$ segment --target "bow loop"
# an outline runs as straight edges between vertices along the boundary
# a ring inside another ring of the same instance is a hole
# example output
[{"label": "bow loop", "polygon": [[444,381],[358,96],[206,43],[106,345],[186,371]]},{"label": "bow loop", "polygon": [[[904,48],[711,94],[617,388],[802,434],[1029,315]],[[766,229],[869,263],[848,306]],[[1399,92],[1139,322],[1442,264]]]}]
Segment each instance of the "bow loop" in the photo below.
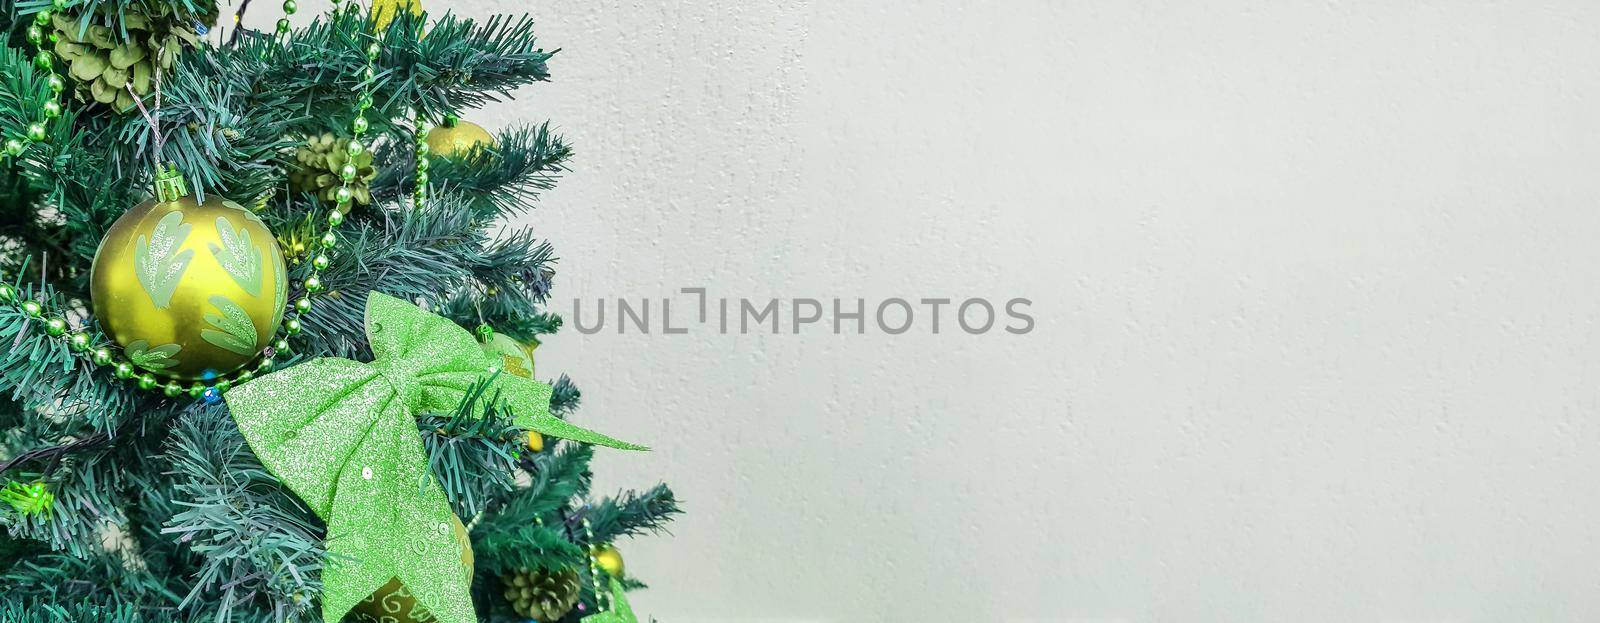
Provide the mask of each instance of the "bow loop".
[{"label": "bow loop", "polygon": [[451,321],[389,296],[374,293],[369,296],[365,320],[369,342],[375,358],[372,363],[398,391],[404,404],[415,410],[426,411],[452,409],[475,379],[488,369],[481,351],[469,334]]}]

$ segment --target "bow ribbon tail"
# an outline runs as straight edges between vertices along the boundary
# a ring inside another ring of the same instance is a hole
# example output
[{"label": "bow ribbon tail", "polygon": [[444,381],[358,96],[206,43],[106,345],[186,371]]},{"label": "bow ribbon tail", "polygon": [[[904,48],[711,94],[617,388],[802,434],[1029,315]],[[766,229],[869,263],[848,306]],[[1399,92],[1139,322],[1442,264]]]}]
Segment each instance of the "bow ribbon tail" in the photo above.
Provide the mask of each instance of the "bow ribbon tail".
[{"label": "bow ribbon tail", "polygon": [[560,418],[551,415],[549,407],[552,390],[548,385],[513,375],[498,374],[493,380],[493,389],[513,408],[513,423],[526,430],[531,430],[547,436],[614,448],[627,450],[648,451],[648,447],[616,439],[603,434],[574,425]]}]

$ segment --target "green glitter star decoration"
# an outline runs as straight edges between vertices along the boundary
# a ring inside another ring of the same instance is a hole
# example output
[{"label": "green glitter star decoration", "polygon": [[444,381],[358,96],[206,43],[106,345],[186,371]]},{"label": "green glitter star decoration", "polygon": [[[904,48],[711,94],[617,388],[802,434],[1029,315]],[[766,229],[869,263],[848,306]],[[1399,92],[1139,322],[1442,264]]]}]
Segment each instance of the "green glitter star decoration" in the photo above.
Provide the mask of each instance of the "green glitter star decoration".
[{"label": "green glitter star decoration", "polygon": [[353,606],[395,577],[442,623],[476,623],[469,591],[472,570],[462,566],[462,547],[453,534],[453,516],[446,495],[431,473],[414,417],[423,412],[453,410],[476,383],[489,382],[489,391],[510,405],[517,425],[544,435],[621,449],[648,449],[572,425],[549,414],[550,386],[498,372],[498,361],[483,351],[468,332],[451,321],[393,297],[374,292],[368,298],[364,323],[374,359],[370,364],[330,357],[312,360],[257,379],[226,393],[226,402],[243,435],[265,466],[311,507],[328,526],[329,562],[324,574],[323,615],[326,623],[337,623]]},{"label": "green glitter star decoration", "polygon": [[610,581],[610,609],[583,618],[581,623],[637,623],[637,619],[629,603],[626,598],[624,588],[618,580],[613,577]]},{"label": "green glitter star decoration", "polygon": [[43,482],[25,484],[15,481],[10,481],[4,488],[0,488],[0,501],[4,502],[23,515],[42,515],[48,517],[56,499]]}]

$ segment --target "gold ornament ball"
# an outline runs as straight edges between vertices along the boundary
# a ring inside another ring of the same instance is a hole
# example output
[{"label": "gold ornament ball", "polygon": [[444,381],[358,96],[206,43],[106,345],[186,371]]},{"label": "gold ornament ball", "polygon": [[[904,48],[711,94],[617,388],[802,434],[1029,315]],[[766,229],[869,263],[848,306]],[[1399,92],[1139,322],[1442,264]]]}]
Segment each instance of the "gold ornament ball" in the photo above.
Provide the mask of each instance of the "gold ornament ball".
[{"label": "gold ornament ball", "polygon": [[211,194],[203,204],[182,191],[181,179],[153,199],[129,210],[110,227],[98,250],[92,266],[91,288],[94,313],[105,330],[121,346],[128,361],[139,368],[169,379],[208,381],[227,374],[252,361],[270,343],[284,315],[287,278],[284,257],[271,231],[256,215],[240,205]]},{"label": "gold ornament ball", "polygon": [[610,544],[603,544],[595,547],[593,554],[597,565],[609,575],[619,578],[624,576],[624,561],[619,551]]},{"label": "gold ornament ball", "polygon": [[[389,582],[352,608],[344,623],[437,623],[437,619],[424,607],[420,606],[415,598],[398,578],[391,578]],[[474,564],[474,557],[469,537],[462,522],[457,517],[454,521],[454,529],[457,540],[462,544],[462,563],[470,577]]]},{"label": "gold ornament ball", "polygon": [[424,11],[420,0],[373,0],[372,8],[375,30],[384,30],[395,18],[400,10],[406,10],[419,17]]},{"label": "gold ornament ball", "polygon": [[441,125],[429,131],[426,141],[432,154],[447,158],[465,156],[480,148],[492,148],[496,144],[493,136],[481,126],[467,121],[456,121],[454,127]]}]

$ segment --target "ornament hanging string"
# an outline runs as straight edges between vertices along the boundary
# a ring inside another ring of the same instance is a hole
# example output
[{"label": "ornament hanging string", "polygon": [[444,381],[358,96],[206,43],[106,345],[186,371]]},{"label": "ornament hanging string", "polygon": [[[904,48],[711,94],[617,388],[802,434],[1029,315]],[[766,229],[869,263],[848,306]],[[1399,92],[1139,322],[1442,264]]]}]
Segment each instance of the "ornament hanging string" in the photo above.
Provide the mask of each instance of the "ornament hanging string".
[{"label": "ornament hanging string", "polygon": [[125,87],[133,97],[133,101],[150,128],[154,149],[153,161],[158,171],[162,168],[161,163],[164,152],[163,136],[160,130],[159,119],[162,102],[162,70],[158,63],[154,73],[154,116],[144,105],[142,100],[134,88],[132,82],[126,83]]}]

